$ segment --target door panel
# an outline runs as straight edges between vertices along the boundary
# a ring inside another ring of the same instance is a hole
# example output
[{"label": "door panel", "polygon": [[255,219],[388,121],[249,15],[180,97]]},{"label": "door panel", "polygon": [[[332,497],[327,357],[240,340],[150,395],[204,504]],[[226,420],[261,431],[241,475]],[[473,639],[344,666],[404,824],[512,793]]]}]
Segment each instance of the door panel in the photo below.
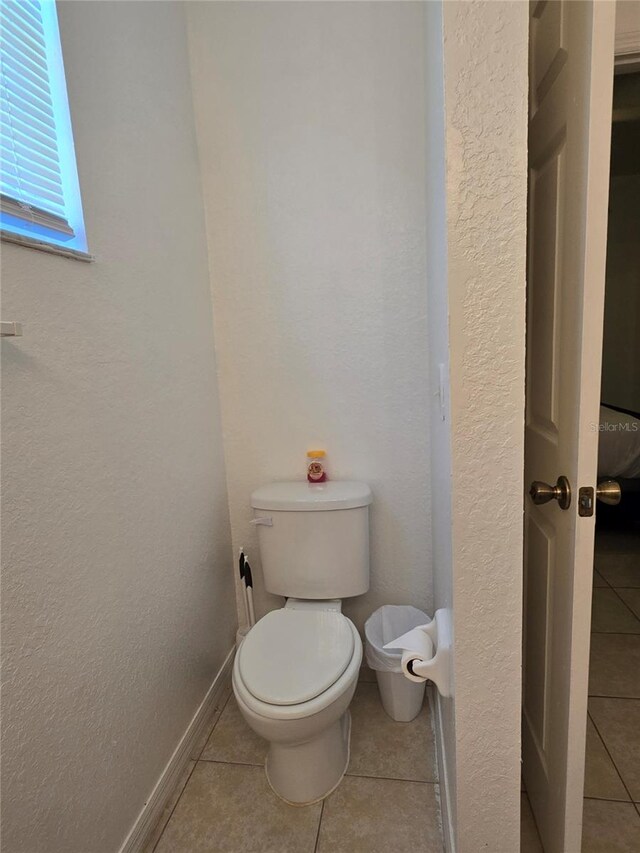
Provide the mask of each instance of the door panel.
[{"label": "door panel", "polygon": [[532,371],[527,410],[528,426],[549,440],[556,442],[558,431],[559,345],[559,313],[557,307],[557,272],[555,261],[558,251],[558,189],[562,182],[563,166],[562,158],[564,136],[558,145],[549,150],[545,159],[531,164],[529,195],[531,254],[530,274],[532,285],[529,289],[529,309],[528,342],[530,362],[536,365],[536,370]]},{"label": "door panel", "polygon": [[533,95],[536,108],[549,90],[559,73],[568,55],[565,44],[566,24],[566,14],[561,2],[539,2],[534,5],[532,27],[534,31],[531,43],[531,59],[530,72],[533,89]]},{"label": "door panel", "polygon": [[526,578],[525,596],[528,618],[526,628],[526,658],[524,663],[527,675],[524,691],[524,708],[533,742],[543,763],[547,742],[546,735],[547,713],[546,700],[548,696],[545,686],[548,682],[549,652],[549,623],[547,618],[553,587],[555,567],[555,534],[553,526],[546,524],[544,520],[528,515],[527,522],[528,561],[536,569],[529,573],[525,566]]},{"label": "door panel", "polygon": [[525,483],[541,480],[554,485],[559,475],[567,475],[574,493],[570,507],[563,511],[555,501],[539,506],[525,499],[523,755],[525,781],[546,853],[580,853],[587,696],[594,519],[577,517],[577,487],[596,484],[598,412],[603,321],[604,284],[615,4],[600,2],[541,2],[531,5],[530,40],[529,199],[527,358],[527,404],[525,424]]}]

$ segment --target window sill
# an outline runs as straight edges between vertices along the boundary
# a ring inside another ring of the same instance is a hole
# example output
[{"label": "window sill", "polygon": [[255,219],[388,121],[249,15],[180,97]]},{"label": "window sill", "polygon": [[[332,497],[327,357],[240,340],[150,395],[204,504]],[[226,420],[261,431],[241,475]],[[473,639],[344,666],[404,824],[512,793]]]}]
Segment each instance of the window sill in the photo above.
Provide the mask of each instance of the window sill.
[{"label": "window sill", "polygon": [[89,263],[95,260],[93,255],[72,249],[66,248],[35,239],[26,237],[8,232],[4,230],[0,230],[0,238],[3,242],[7,242],[71,259]]}]

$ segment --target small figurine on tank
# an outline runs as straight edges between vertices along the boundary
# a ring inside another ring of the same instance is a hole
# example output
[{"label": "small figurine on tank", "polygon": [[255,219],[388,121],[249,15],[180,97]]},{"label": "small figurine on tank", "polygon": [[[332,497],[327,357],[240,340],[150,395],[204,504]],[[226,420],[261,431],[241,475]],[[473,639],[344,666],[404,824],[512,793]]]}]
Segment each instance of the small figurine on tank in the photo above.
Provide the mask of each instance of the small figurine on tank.
[{"label": "small figurine on tank", "polygon": [[319,483],[327,481],[327,475],[325,469],[325,462],[326,452],[323,450],[309,450],[307,453],[307,478],[310,483]]}]

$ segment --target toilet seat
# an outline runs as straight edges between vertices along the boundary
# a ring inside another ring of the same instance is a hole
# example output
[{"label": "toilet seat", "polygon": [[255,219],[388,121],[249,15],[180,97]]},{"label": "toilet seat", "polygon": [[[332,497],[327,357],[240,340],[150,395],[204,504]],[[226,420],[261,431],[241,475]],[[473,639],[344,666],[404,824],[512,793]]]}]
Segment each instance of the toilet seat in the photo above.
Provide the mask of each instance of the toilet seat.
[{"label": "toilet seat", "polygon": [[[362,642],[355,626],[348,618],[339,613],[338,615],[351,633],[351,648],[345,668],[333,683],[311,698],[291,704],[277,704],[265,701],[255,696],[253,690],[257,689],[251,681],[251,666],[248,684],[244,676],[246,669],[243,663],[245,656],[242,652],[245,645],[263,620],[259,621],[252,629],[243,642],[235,658],[233,669],[233,683],[237,698],[241,701],[254,713],[274,720],[301,719],[318,713],[338,699],[357,677],[362,659]],[[286,608],[273,612],[279,614],[284,612]],[[335,619],[332,624],[339,624]],[[256,635],[259,639],[261,632]],[[326,679],[319,683],[326,683]]]},{"label": "toilet seat", "polygon": [[284,608],[269,613],[256,624],[245,639],[238,653],[239,672],[246,687],[255,698],[270,705],[284,706],[297,705],[313,699],[331,687],[344,672],[352,658],[355,643],[350,621],[337,610],[300,610]]}]

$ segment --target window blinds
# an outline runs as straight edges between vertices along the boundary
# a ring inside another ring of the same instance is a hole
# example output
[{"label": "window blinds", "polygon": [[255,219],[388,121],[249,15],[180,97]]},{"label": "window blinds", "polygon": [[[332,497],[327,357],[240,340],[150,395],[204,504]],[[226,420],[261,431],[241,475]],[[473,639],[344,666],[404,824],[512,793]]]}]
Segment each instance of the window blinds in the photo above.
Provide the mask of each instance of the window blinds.
[{"label": "window blinds", "polygon": [[0,169],[0,206],[3,211],[24,221],[40,225],[66,235],[74,235],[66,214],[59,146],[51,88],[50,71],[41,0],[1,0],[0,52],[1,56],[0,77],[1,110],[0,121],[1,151]]}]

